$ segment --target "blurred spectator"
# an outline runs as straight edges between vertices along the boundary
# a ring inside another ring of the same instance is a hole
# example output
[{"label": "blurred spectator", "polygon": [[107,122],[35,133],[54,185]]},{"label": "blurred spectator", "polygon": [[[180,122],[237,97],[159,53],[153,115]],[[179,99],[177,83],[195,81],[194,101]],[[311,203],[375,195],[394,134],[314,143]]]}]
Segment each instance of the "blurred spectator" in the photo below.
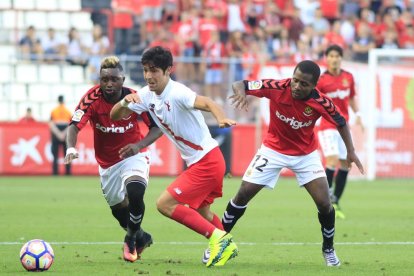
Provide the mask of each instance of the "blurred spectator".
[{"label": "blurred spectator", "polygon": [[63,60],[66,53],[65,54],[65,49],[64,42],[61,37],[57,34],[54,28],[48,28],[46,36],[43,37],[41,41],[42,49],[43,53],[45,54],[43,59],[47,62],[51,62],[61,60]]},{"label": "blurred spectator", "polygon": [[348,18],[354,15],[359,11],[360,7],[360,1],[358,0],[343,0],[342,3],[341,12],[342,18]]},{"label": "blurred spectator", "polygon": [[130,46],[132,38],[134,21],[134,11],[133,7],[136,2],[133,0],[112,0],[111,5],[112,5],[113,17],[114,38],[115,50],[115,55],[126,54],[130,54]]},{"label": "blurred spectator", "polygon": [[295,41],[289,38],[289,34],[288,29],[285,28],[281,30],[280,36],[272,40],[272,46],[273,54],[274,58],[281,62],[291,62],[293,53],[296,51],[296,46]]},{"label": "blurred spectator", "polygon": [[363,62],[367,62],[368,60],[368,56],[369,50],[375,48],[375,43],[371,33],[371,29],[370,29],[368,24],[366,23],[361,23],[357,31],[357,36],[353,44],[352,43],[352,48],[354,56],[354,60],[356,61]]},{"label": "blurred spectator", "polygon": [[399,40],[400,47],[404,49],[414,49],[414,25],[410,24],[408,25],[406,25],[405,31],[401,36]]},{"label": "blurred spectator", "polygon": [[341,21],[339,20],[335,20],[332,25],[331,30],[326,33],[324,37],[323,46],[325,48],[326,48],[330,45],[334,45],[334,44],[339,46],[343,49],[347,49],[347,44],[344,39],[344,38],[341,33]]},{"label": "blurred spectator", "polygon": [[39,59],[43,52],[40,39],[38,38],[36,34],[36,30],[34,26],[29,26],[26,30],[26,32],[19,42],[20,51],[23,58],[26,59],[34,60]]},{"label": "blurred spectator", "polygon": [[90,76],[91,81],[96,85],[99,81],[99,73],[101,58],[101,56],[105,55],[109,53],[109,48],[110,46],[108,38],[103,34],[102,27],[99,25],[94,25],[92,35],[85,43],[89,51],[89,61],[88,61]]},{"label": "blurred spectator", "polygon": [[355,36],[355,25],[352,20],[356,18],[355,17],[351,17],[346,19],[345,19],[341,22],[340,33],[344,40],[349,49],[352,44],[354,40]]},{"label": "blurred spectator", "polygon": [[243,55],[247,50],[248,49],[247,45],[245,45],[243,38],[243,33],[239,31],[235,31],[231,33],[230,32],[230,36],[229,40],[226,45],[226,52],[228,56],[228,57],[233,58],[235,63],[232,63],[230,68],[233,69],[232,76],[237,80],[245,79],[244,78],[243,68],[240,61]]},{"label": "blurred spectator", "polygon": [[[66,153],[66,145],[65,141],[66,135],[66,129],[68,126],[72,116],[71,113],[65,105],[64,102],[64,98],[61,94],[58,98],[58,106],[52,110],[50,119],[49,126],[51,133],[51,150],[53,155],[52,172],[53,175],[58,175],[59,173],[58,165],[59,155],[59,148],[63,148],[63,157]],[[71,175],[71,165],[65,165],[65,175]]]},{"label": "blurred spectator", "polygon": [[[399,48],[397,34],[395,31],[391,30],[387,30],[384,35],[384,38],[381,48],[388,49],[397,49]],[[393,58],[392,60],[394,60]]]},{"label": "blurred spectator", "polygon": [[72,65],[77,65],[86,66],[88,63],[87,53],[89,53],[89,49],[84,45],[84,43],[81,39],[78,31],[76,28],[72,27],[69,31],[66,43],[66,61]]},{"label": "blurred spectator", "polygon": [[320,1],[321,5],[320,7],[322,11],[323,16],[329,21],[332,22],[335,20],[340,18],[340,13],[339,15],[340,9],[340,4],[341,0],[322,0],[324,1]]},{"label": "blurred spectator", "polygon": [[224,104],[224,99],[225,95],[222,95],[223,74],[224,64],[220,62],[222,58],[226,56],[224,46],[222,42],[220,42],[218,30],[211,33],[210,40],[206,43],[203,50],[202,55],[205,60],[203,64],[204,68],[202,71],[205,72],[205,76],[204,80],[205,86],[205,95],[211,98],[220,105]]},{"label": "blurred spectator", "polygon": [[32,114],[32,110],[29,106],[26,110],[26,112],[24,116],[17,122],[20,123],[31,123],[36,122],[36,121],[33,116]]},{"label": "blurred spectator", "polygon": [[160,24],[162,17],[162,0],[142,0],[142,19],[143,21],[141,27],[141,37],[143,41],[151,41],[154,36],[151,35],[158,32],[158,27]]},{"label": "blurred spectator", "polygon": [[227,30],[230,34],[231,33],[235,31],[239,31],[243,32],[245,31],[245,27],[242,17],[243,19],[241,4],[239,1],[235,0],[229,0],[227,6]]},{"label": "blurred spectator", "polygon": [[[316,35],[324,36],[330,29],[330,26],[329,21],[325,18],[323,17],[322,10],[319,8],[318,7],[315,11],[315,16],[313,21],[311,25],[312,25]],[[337,20],[333,21],[335,22],[339,21]]]},{"label": "blurred spectator", "polygon": [[[324,40],[323,36],[317,34],[311,24],[307,26],[306,25],[303,32],[300,36],[300,38],[297,43],[297,48],[302,47],[302,51],[306,50],[310,56],[311,58],[309,59],[316,59],[316,60],[323,56],[324,50],[325,50],[323,42]],[[299,56],[306,54],[303,52],[301,52]],[[303,43],[306,45],[299,45],[299,43]],[[301,61],[302,60],[297,59],[298,61],[297,63]]]},{"label": "blurred spectator", "polygon": [[[300,12],[299,11],[300,18],[304,25],[312,24],[314,23],[315,15],[316,10],[320,7],[320,1],[318,0],[295,0],[295,6]],[[322,16],[322,12],[321,10],[321,14]]]}]

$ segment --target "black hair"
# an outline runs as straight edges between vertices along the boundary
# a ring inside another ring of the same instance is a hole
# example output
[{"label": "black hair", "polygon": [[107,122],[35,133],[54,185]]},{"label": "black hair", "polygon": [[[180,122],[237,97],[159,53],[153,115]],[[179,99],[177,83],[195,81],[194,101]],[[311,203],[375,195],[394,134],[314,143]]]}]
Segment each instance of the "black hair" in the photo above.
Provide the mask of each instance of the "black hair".
[{"label": "black hair", "polygon": [[145,51],[142,57],[141,62],[142,65],[152,65],[158,68],[160,68],[165,72],[168,67],[172,67],[173,65],[173,58],[170,50],[159,46],[155,46]]},{"label": "black hair", "polygon": [[342,47],[338,46],[340,45],[333,44],[335,45],[330,45],[325,51],[325,56],[327,56],[331,51],[335,51],[339,53],[338,54],[342,57],[343,57],[343,51]]},{"label": "black hair", "polygon": [[63,95],[59,95],[58,97],[58,101],[59,103],[63,103],[64,101],[64,96]]},{"label": "black hair", "polygon": [[295,73],[298,68],[302,73],[312,75],[312,82],[316,85],[320,75],[320,67],[314,62],[310,60],[306,60],[299,62],[296,66],[294,71]]}]

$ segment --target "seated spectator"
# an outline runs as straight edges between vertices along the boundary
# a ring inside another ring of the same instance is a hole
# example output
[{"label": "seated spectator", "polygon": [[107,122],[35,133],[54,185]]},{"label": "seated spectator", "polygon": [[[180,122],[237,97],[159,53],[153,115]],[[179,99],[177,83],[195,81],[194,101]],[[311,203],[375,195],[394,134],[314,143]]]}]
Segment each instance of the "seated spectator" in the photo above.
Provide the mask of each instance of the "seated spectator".
[{"label": "seated spectator", "polygon": [[19,42],[19,46],[21,55],[23,59],[27,59],[32,60],[40,59],[43,51],[42,50],[40,39],[36,36],[36,31],[34,26],[29,26],[26,30],[26,34],[23,36]]},{"label": "seated spectator", "polygon": [[414,49],[414,27],[411,23],[410,25],[406,25],[405,31],[401,36],[399,39],[399,43],[401,48],[406,49]]},{"label": "seated spectator", "polygon": [[361,23],[357,31],[357,36],[354,43],[352,45],[352,49],[354,53],[354,57],[353,57],[355,61],[363,62],[367,62],[368,60],[368,56],[369,50],[375,48],[375,43],[371,33],[371,29],[370,29],[368,24],[366,23]]},{"label": "seated spectator", "polygon": [[332,25],[331,30],[326,33],[324,37],[323,44],[325,49],[326,48],[330,45],[337,45],[344,49],[348,47],[341,33],[341,21],[337,20],[335,20]]},{"label": "seated spectator", "polygon": [[72,65],[77,65],[86,66],[88,63],[88,59],[87,54],[89,51],[82,40],[80,38],[79,33],[76,28],[72,27],[69,31],[67,40],[66,45],[66,61]]},{"label": "seated spectator", "polygon": [[32,110],[29,106],[26,110],[26,112],[24,116],[17,122],[20,123],[31,123],[36,122],[36,121],[33,116],[32,114]]},{"label": "seated spectator", "polygon": [[89,58],[88,62],[91,81],[96,85],[99,81],[99,73],[101,61],[101,57],[109,53],[110,44],[108,37],[103,34],[102,27],[97,24],[93,26],[92,36],[84,43],[89,50]]},{"label": "seated spectator", "polygon": [[41,42],[42,48],[42,50],[45,55],[45,61],[53,61],[62,60],[65,55],[65,50],[64,43],[62,39],[58,34],[57,36],[55,29],[53,28],[49,28],[46,36],[42,38]]},{"label": "seated spectator", "polygon": [[276,59],[281,62],[291,62],[292,60],[292,56],[295,52],[296,50],[296,46],[295,41],[289,38],[289,34],[288,29],[284,28],[285,29],[282,29],[279,37],[275,38],[272,42],[272,46],[273,54]]}]

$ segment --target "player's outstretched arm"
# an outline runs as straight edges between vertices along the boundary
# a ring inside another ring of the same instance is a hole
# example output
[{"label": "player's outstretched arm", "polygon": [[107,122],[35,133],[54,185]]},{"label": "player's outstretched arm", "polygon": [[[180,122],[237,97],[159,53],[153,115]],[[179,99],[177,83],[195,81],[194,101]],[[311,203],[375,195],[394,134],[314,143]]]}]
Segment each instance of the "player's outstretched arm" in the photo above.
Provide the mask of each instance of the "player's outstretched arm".
[{"label": "player's outstretched arm", "polygon": [[124,159],[132,156],[136,154],[142,149],[150,145],[163,135],[162,131],[157,127],[152,127],[144,138],[137,143],[135,144],[129,144],[125,146],[120,149],[119,154],[120,158]]},{"label": "player's outstretched arm", "polygon": [[209,112],[211,112],[216,119],[218,123],[220,128],[231,127],[232,125],[236,125],[236,123],[234,120],[227,118],[222,108],[216,103],[208,97],[202,96],[197,96],[194,103],[194,108],[197,109]]},{"label": "player's outstretched arm", "polygon": [[235,108],[248,110],[248,102],[246,97],[244,80],[240,81],[237,81],[232,84],[233,95],[229,96],[230,101],[231,99],[231,104],[235,106]]},{"label": "player's outstretched arm", "polygon": [[141,103],[141,100],[137,94],[128,94],[119,102],[112,107],[110,114],[110,118],[115,121],[120,120],[127,117],[133,113],[133,111],[128,108],[129,103]]},{"label": "player's outstretched arm", "polygon": [[75,147],[77,142],[77,138],[79,131],[79,129],[74,125],[72,124],[67,127],[66,142],[67,149],[66,154],[64,159],[64,163],[67,164],[71,163],[74,159],[78,158],[78,153]]},{"label": "player's outstretched arm", "polygon": [[337,128],[346,146],[347,150],[347,160],[349,168],[351,168],[352,163],[355,163],[362,175],[363,173],[364,175],[364,170],[363,166],[355,152],[355,148],[354,148],[349,128],[347,124],[343,125],[345,126],[338,126]]}]

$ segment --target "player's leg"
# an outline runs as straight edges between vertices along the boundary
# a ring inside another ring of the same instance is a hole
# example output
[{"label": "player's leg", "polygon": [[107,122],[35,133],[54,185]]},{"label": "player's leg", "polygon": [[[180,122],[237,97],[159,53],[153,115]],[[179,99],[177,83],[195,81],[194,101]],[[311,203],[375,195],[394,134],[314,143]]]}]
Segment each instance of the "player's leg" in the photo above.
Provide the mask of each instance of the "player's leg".
[{"label": "player's leg", "polygon": [[335,224],[335,210],[332,205],[329,197],[329,193],[327,181],[325,177],[321,177],[313,180],[306,184],[305,187],[317,206],[318,210],[318,218],[321,225],[321,230],[323,239],[322,252],[327,266],[339,266],[340,262],[335,252],[333,244],[334,244]]},{"label": "player's leg", "polygon": [[283,167],[283,160],[284,156],[269,148],[262,146],[258,151],[251,161],[243,177],[242,183],[237,193],[234,198],[230,200],[223,215],[222,219],[223,227],[226,232],[230,232],[236,223],[243,215],[247,207],[248,202],[264,187],[267,187],[273,189],[275,186],[279,176],[281,168]]},{"label": "player's leg", "polygon": [[335,188],[333,193],[332,200],[336,213],[336,217],[343,219],[345,219],[345,215],[340,207],[339,202],[339,201],[342,196],[347,182],[347,178],[349,169],[348,168],[348,164],[346,160],[347,156],[347,152],[346,147],[343,141],[343,140],[338,138],[339,155],[340,167],[337,172],[335,180]]},{"label": "player's leg", "polygon": [[[59,145],[59,141],[55,135],[53,134],[52,133],[51,150],[53,156],[52,167],[52,173],[53,175],[57,175],[59,174],[58,165],[58,156],[59,150],[58,152]],[[66,154],[65,152],[64,154]]]},{"label": "player's leg", "polygon": [[141,224],[144,217],[145,209],[144,196],[146,188],[146,181],[144,178],[137,176],[130,176],[125,182],[126,190],[129,203],[128,205],[129,219],[127,226],[127,233],[125,239],[126,242],[128,242],[129,247],[137,249],[137,257],[139,260],[144,249],[152,244],[152,239],[151,235],[143,231]]},{"label": "player's leg", "polygon": [[293,165],[288,168],[295,172],[299,185],[305,187],[308,193],[309,193],[316,205],[318,210],[318,218],[321,225],[321,229],[323,240],[322,250],[327,266],[336,266],[340,265],[339,259],[337,257],[333,245],[334,245],[335,223],[335,210],[332,205],[329,195],[329,190],[326,176],[317,151],[316,151],[304,156],[299,156]]},{"label": "player's leg", "polygon": [[118,221],[120,226],[121,226],[126,232],[129,219],[128,200],[128,199],[126,196],[123,201],[110,207],[112,212],[112,214],[117,221]]},{"label": "player's leg", "polygon": [[223,215],[222,220],[223,227],[226,232],[230,232],[233,228],[239,219],[242,217],[246,210],[248,202],[261,190],[264,186],[245,181],[243,181],[237,193],[234,198],[230,200]]},{"label": "player's leg", "polygon": [[322,130],[318,132],[319,141],[323,154],[325,158],[325,171],[328,184],[331,190],[331,194],[333,194],[333,181],[336,169],[339,159],[338,135],[338,131],[334,129],[325,129],[327,130]]}]

